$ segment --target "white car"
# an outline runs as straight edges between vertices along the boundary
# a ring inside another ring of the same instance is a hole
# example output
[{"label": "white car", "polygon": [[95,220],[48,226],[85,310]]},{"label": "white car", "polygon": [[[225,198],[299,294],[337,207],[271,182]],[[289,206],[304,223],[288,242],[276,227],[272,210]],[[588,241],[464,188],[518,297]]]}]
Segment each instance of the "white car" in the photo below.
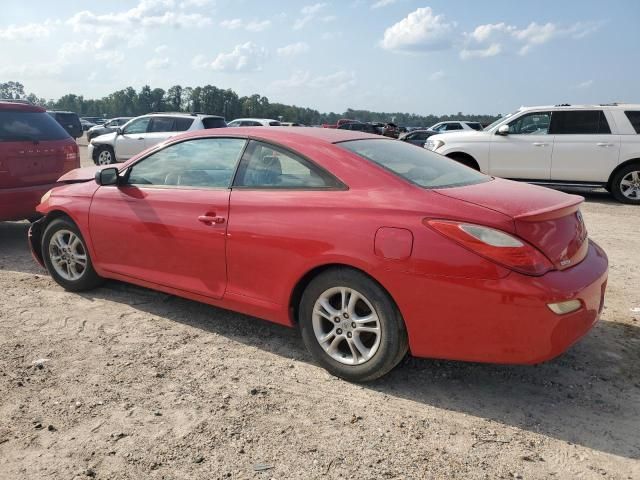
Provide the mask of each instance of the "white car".
[{"label": "white car", "polygon": [[236,127],[259,126],[267,126],[265,127],[281,126],[281,122],[277,120],[272,119],[256,118],[240,118],[232,121],[228,123],[228,127]]},{"label": "white car", "polygon": [[525,107],[498,120],[481,131],[468,131],[434,135],[427,140],[425,147],[490,175],[545,185],[606,188],[618,201],[640,205],[640,105],[628,104],[603,104],[578,106],[562,105],[538,107]]},{"label": "white car", "polygon": [[464,121],[444,121],[435,124],[428,128],[429,131],[434,131],[440,133],[446,133],[454,131],[460,131],[462,130],[469,131],[473,130],[478,131],[483,129],[482,125],[478,122]]},{"label": "white car", "polygon": [[114,132],[99,136],[91,140],[88,146],[88,156],[98,165],[107,165],[112,163],[125,161],[144,150],[171,137],[187,131],[215,128],[222,128],[227,126],[224,118],[218,116],[198,114],[180,113],[155,113],[134,118]]}]

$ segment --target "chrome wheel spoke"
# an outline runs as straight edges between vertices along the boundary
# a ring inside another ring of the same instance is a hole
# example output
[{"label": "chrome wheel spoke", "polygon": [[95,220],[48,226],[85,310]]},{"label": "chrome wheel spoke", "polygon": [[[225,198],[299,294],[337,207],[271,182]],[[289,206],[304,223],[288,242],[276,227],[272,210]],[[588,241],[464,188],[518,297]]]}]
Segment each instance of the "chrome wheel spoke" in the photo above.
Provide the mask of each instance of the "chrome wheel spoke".
[{"label": "chrome wheel spoke", "polygon": [[62,229],[53,234],[49,242],[49,246],[48,250],[52,268],[61,277],[66,280],[71,281],[77,280],[81,278],[86,270],[89,260],[83,243],[79,235],[69,230]]}]

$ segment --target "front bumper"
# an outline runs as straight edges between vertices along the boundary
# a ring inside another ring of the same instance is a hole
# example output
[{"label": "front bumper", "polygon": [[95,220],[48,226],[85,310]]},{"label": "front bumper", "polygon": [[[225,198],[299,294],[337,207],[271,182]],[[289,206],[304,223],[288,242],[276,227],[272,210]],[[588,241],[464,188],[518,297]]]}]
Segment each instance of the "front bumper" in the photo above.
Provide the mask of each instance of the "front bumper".
[{"label": "front bumper", "polygon": [[[483,280],[456,278],[412,278],[414,288],[401,290],[395,297],[405,319],[412,354],[419,357],[511,364],[533,364],[545,361],[560,355],[589,331],[598,320],[603,307],[608,271],[608,259],[603,250],[591,240],[587,256],[581,263],[567,270],[550,272],[541,277],[531,277],[513,272],[500,280]],[[577,311],[563,315],[552,313],[547,304],[579,298],[582,305]],[[433,296],[424,294],[433,291]]]},{"label": "front bumper", "polygon": [[90,141],[87,146],[87,154],[89,159],[90,159],[97,165],[96,159],[94,157],[94,153],[95,147]]},{"label": "front bumper", "polygon": [[44,217],[31,224],[28,233],[28,241],[30,249],[32,256],[36,262],[40,264],[43,268],[47,268],[46,267],[43,260],[42,251],[42,246],[41,241],[44,225],[45,217]]}]

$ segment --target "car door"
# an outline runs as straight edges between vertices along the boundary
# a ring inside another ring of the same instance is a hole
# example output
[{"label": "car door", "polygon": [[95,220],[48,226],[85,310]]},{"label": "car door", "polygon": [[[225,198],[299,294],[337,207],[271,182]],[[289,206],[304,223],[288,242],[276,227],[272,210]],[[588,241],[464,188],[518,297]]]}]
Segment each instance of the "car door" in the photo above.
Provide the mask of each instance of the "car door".
[{"label": "car door", "polygon": [[114,149],[116,157],[119,161],[124,161],[139,153],[145,149],[145,139],[151,118],[149,117],[142,117],[132,121],[125,126],[121,135],[117,135],[114,142]]},{"label": "car door", "polygon": [[222,297],[227,282],[225,248],[230,184],[238,161],[246,143],[245,139],[212,137],[188,140],[170,145],[138,161],[122,174],[122,180],[118,186],[101,186],[94,195],[89,214],[90,234],[95,254],[95,260],[100,267],[114,273],[214,298]]},{"label": "car door", "polygon": [[145,137],[145,148],[151,147],[169,138],[178,134],[176,127],[176,121],[175,117],[165,116],[160,117],[156,116],[157,117],[152,117]]},{"label": "car door", "polygon": [[555,136],[552,160],[551,179],[559,181],[598,182],[606,182],[610,174],[618,164],[621,136],[612,134],[605,112],[601,110],[563,110],[553,112],[550,130]]},{"label": "car door", "polygon": [[509,130],[507,134],[501,135],[496,131],[491,138],[490,148],[489,169],[488,174],[505,178],[535,180],[549,180],[551,172],[551,162],[554,137],[549,134],[549,125],[551,117],[551,111],[537,111],[524,113],[508,123]]}]

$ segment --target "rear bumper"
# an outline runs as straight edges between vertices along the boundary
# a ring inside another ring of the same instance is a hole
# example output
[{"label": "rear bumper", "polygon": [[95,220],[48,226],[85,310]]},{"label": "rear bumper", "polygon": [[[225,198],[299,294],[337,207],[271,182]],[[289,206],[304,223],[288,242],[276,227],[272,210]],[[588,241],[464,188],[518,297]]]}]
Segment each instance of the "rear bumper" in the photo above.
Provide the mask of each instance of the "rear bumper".
[{"label": "rear bumper", "polygon": [[17,188],[0,188],[0,221],[21,220],[30,218],[36,215],[36,206],[39,204],[42,197],[46,192],[55,186],[55,184],[46,184],[33,186]]},{"label": "rear bumper", "polygon": [[[587,255],[581,263],[567,270],[551,272],[541,277],[529,277],[515,272],[500,280],[446,279],[413,279],[415,286],[410,292],[400,292],[396,299],[405,319],[412,354],[416,356],[457,360],[512,364],[533,364],[545,361],[560,355],[589,331],[598,320],[603,307],[608,271],[608,259],[603,250],[591,240]],[[547,305],[573,299],[581,300],[581,308],[574,312],[563,315],[554,314]],[[432,297],[427,292],[435,292]]]}]

